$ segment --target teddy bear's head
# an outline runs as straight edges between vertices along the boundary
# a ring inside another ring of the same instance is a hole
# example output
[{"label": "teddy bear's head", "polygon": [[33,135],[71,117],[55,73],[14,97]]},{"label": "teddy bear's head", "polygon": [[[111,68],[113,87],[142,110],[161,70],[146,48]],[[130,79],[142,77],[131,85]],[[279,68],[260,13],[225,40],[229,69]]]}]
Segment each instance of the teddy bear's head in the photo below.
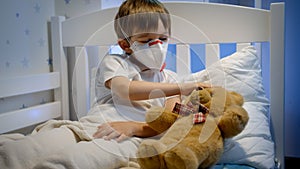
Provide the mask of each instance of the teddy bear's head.
[{"label": "teddy bear's head", "polygon": [[[219,129],[220,129],[224,138],[229,138],[235,136],[241,132],[245,127],[249,119],[247,111],[242,107],[244,102],[243,98],[239,93],[232,91],[228,91],[223,88],[206,88],[208,89],[199,90],[199,97],[200,103],[207,107],[209,109],[209,113],[213,116],[216,116]],[[216,112],[222,112],[217,115],[213,113]]]},{"label": "teddy bear's head", "polygon": [[[183,116],[189,115],[189,113],[194,113],[201,112],[205,114],[205,116],[209,115],[214,118],[218,126],[222,133],[222,136],[225,138],[233,137],[242,131],[247,123],[248,119],[248,115],[246,111],[242,108],[243,102],[243,97],[239,94],[232,91],[228,91],[223,88],[215,87],[217,88],[205,88],[201,90],[195,90],[188,96],[184,100],[179,106],[176,111],[171,112],[167,111],[162,107],[153,107],[147,112],[146,117],[146,121],[149,125],[152,128],[159,133],[163,133],[165,131],[179,118]],[[175,105],[174,109],[177,107]]]}]

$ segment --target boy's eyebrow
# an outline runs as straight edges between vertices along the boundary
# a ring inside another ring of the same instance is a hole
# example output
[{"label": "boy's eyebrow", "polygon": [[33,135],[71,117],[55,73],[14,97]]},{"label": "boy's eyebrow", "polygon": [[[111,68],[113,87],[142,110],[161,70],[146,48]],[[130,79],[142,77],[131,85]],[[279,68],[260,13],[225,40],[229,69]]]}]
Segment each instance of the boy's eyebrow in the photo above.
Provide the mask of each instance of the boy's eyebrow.
[{"label": "boy's eyebrow", "polygon": [[141,33],[143,34],[138,34],[135,36],[139,38],[140,37],[144,37],[149,35],[149,33]]},{"label": "boy's eyebrow", "polygon": [[167,31],[160,34],[161,35],[165,35],[169,36],[169,32]]},{"label": "boy's eyebrow", "polygon": [[[139,34],[135,35],[139,38],[140,37],[145,37],[149,35],[151,33],[141,33],[143,34]],[[162,33],[158,33],[158,35],[162,35],[167,36],[170,34],[168,32],[164,32]]]}]

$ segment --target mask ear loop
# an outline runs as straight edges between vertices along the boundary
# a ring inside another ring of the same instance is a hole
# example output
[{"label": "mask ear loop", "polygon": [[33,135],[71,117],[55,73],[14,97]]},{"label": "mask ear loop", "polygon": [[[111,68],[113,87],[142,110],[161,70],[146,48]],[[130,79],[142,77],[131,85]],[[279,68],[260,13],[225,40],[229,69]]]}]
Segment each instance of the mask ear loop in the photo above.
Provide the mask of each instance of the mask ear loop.
[{"label": "mask ear loop", "polygon": [[[120,23],[121,22],[117,21],[119,27],[122,33],[125,38],[124,41],[125,39],[130,46],[131,46],[130,41],[130,36],[127,36],[129,35],[125,32],[120,24]],[[119,20],[121,18],[117,19]],[[127,17],[128,17],[128,16],[127,15]]]},{"label": "mask ear loop", "polygon": [[[123,29],[121,26],[119,21],[118,20],[117,22],[119,27],[123,35],[129,44],[130,44],[130,40],[128,35],[127,34]],[[119,20],[121,18],[117,19]]]},{"label": "mask ear loop", "polygon": [[[121,32],[125,38],[125,39],[122,40],[126,40],[129,45],[131,46],[129,37],[125,31],[123,29],[120,23],[120,19],[121,19],[120,17],[117,21],[116,19],[117,25],[120,29]],[[131,54],[129,54],[123,50],[123,53],[129,55]]]}]

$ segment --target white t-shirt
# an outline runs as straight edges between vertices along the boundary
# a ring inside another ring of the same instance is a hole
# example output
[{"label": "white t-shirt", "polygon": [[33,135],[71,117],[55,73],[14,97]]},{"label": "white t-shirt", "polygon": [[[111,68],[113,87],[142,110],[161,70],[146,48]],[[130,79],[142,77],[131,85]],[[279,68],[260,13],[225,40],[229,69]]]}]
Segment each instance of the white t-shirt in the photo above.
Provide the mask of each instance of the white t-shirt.
[{"label": "white t-shirt", "polygon": [[[132,101],[119,98],[117,95],[112,94],[111,90],[105,87],[104,83],[108,80],[114,77],[121,76],[127,77],[130,81],[146,81],[150,82],[171,83],[177,83],[177,74],[169,70],[158,71],[152,70],[140,71],[143,65],[133,58],[129,56],[125,55],[106,55],[100,64],[96,76],[95,95],[97,99],[97,104],[109,106],[113,106],[115,110],[109,110],[112,111],[117,111],[113,113],[108,113],[108,115],[115,116],[118,118],[126,120],[144,121],[146,111],[152,106],[164,106],[165,98],[160,98],[147,100],[137,101]],[[106,108],[102,107],[107,111],[107,106]],[[128,90],[127,88],[123,90]]]}]

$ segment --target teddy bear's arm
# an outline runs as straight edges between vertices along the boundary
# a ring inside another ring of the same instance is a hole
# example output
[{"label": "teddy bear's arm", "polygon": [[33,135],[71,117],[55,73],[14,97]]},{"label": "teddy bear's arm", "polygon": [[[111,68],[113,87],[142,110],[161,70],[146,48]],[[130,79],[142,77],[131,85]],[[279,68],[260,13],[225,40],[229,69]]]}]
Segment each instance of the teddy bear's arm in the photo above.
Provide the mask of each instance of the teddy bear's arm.
[{"label": "teddy bear's arm", "polygon": [[146,116],[146,121],[151,128],[159,133],[163,133],[165,131],[175,122],[178,117],[178,114],[176,114],[161,107],[153,107],[147,111]]}]

